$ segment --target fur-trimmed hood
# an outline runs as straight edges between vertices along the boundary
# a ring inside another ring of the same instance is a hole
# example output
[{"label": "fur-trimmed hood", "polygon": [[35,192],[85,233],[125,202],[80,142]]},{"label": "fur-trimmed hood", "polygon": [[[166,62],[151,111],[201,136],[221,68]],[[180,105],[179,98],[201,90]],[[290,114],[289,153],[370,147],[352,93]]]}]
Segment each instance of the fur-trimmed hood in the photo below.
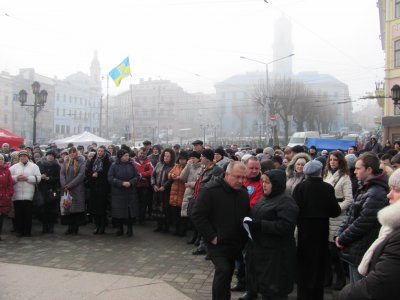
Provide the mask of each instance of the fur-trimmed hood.
[{"label": "fur-trimmed hood", "polygon": [[378,212],[378,219],[382,226],[386,226],[391,228],[395,230],[395,229],[400,228],[400,199],[392,204],[382,209]]},{"label": "fur-trimmed hood", "polygon": [[311,159],[310,155],[306,153],[302,152],[293,156],[292,160],[288,163],[286,170],[287,179],[294,176],[294,170],[296,162],[299,158],[302,158],[306,160],[306,162],[309,162]]}]

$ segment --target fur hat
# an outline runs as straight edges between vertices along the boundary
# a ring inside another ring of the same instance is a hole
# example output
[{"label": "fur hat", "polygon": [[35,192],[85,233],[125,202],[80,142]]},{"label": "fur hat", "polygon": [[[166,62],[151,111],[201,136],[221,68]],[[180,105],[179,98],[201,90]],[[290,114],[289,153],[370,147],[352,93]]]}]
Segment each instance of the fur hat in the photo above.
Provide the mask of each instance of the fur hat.
[{"label": "fur hat", "polygon": [[214,151],[210,149],[204,149],[201,154],[202,156],[211,161],[215,160],[214,159]]},{"label": "fur hat", "polygon": [[263,151],[264,154],[268,154],[272,157],[274,154],[274,149],[271,147],[266,147]]},{"label": "fur hat", "polygon": [[227,156],[226,153],[222,147],[218,147],[215,151],[215,153],[217,153],[221,155],[222,156]]},{"label": "fur hat", "polygon": [[395,187],[400,188],[400,169],[398,169],[394,171],[389,178],[389,182],[388,183],[390,187],[394,186]]},{"label": "fur hat", "polygon": [[303,171],[305,175],[312,177],[321,177],[321,173],[323,166],[323,164],[319,161],[315,160],[311,160],[305,164]]}]

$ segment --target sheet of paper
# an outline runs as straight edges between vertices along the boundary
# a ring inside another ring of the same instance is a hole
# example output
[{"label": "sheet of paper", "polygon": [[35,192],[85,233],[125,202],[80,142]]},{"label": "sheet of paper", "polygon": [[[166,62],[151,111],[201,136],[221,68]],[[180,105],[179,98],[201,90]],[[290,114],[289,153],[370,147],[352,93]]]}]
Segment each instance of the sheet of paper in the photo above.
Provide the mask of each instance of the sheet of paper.
[{"label": "sheet of paper", "polygon": [[243,225],[248,234],[248,236],[252,241],[252,236],[250,230],[250,229],[247,223],[244,222],[249,221],[251,222],[253,220],[249,217],[245,217],[243,220]]}]

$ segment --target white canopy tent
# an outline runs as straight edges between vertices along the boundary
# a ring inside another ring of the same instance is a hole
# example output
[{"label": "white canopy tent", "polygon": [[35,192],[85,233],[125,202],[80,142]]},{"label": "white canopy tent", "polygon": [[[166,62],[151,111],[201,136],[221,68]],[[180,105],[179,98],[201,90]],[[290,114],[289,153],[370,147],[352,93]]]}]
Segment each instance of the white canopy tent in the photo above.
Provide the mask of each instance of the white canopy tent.
[{"label": "white canopy tent", "polygon": [[90,145],[94,142],[97,143],[98,146],[103,145],[107,145],[113,143],[111,142],[113,141],[102,138],[91,133],[86,131],[85,131],[81,134],[75,135],[61,139],[56,140],[52,141],[60,148],[66,148],[69,143],[73,143],[75,145],[73,146],[83,145],[85,148]]}]

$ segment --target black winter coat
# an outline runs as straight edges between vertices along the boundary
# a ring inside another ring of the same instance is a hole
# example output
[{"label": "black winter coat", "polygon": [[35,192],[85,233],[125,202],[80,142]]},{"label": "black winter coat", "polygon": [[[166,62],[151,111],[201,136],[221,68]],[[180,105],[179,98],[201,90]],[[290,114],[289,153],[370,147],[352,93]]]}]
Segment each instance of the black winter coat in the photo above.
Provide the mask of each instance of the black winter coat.
[{"label": "black winter coat", "polygon": [[[286,176],[284,171],[278,170],[270,170],[267,174],[272,184],[272,192],[270,196],[263,196],[255,205],[251,210],[250,217],[255,221],[261,220],[261,232],[252,232],[253,240],[248,243],[246,258],[246,273],[251,281],[251,286],[263,295],[288,295],[293,289],[295,277],[296,255],[296,246],[294,237],[294,233],[299,209],[293,198],[289,195],[285,193],[286,183]],[[278,191],[277,195],[272,195],[276,190]]]},{"label": "black winter coat", "polygon": [[[249,214],[249,199],[247,190],[243,187],[238,190],[233,189],[227,184],[223,178],[218,178],[201,188],[193,209],[191,218],[196,228],[208,244],[208,254],[213,257],[220,256],[232,258],[238,258],[247,240],[247,235],[243,225],[243,218]],[[210,242],[217,236],[217,245],[212,245]]]},{"label": "black winter coat", "polygon": [[387,183],[386,173],[383,172],[375,177],[361,184],[354,198],[354,201],[349,210],[348,217],[340,226],[336,233],[339,238],[339,243],[344,247],[341,252],[341,258],[354,266],[358,266],[362,258],[366,251],[378,236],[380,228],[381,227],[377,218],[377,214],[379,210],[388,205],[388,200],[386,196],[389,190]]},{"label": "black winter coat", "polygon": [[398,281],[400,277],[400,229],[398,229],[390,234],[374,252],[370,265],[368,275],[363,279],[345,287],[341,292],[339,298],[341,300],[367,300],[372,299],[377,300],[398,299],[400,292],[400,286]]},{"label": "black winter coat", "polygon": [[111,161],[108,153],[105,153],[101,160],[103,165],[102,171],[98,171],[97,177],[93,177],[93,166],[97,158],[97,154],[93,157],[91,161],[88,163],[85,176],[86,176],[86,180],[90,193],[88,204],[88,213],[95,215],[106,215],[106,211],[108,202],[108,198],[110,191],[110,185],[108,181],[108,172],[111,165]]},{"label": "black winter coat", "polygon": [[58,216],[59,212],[60,190],[60,166],[57,160],[49,161],[43,158],[37,164],[39,168],[42,175],[45,174],[49,178],[48,180],[42,179],[39,184],[39,189],[44,199],[44,205],[39,209],[38,213],[38,217],[41,221],[45,223],[52,224],[56,223]]},{"label": "black winter coat", "polygon": [[[119,219],[127,219],[129,215],[128,216],[128,212],[130,213],[130,217],[136,217],[138,214],[138,198],[136,190],[136,185],[138,180],[140,176],[137,170],[133,160],[130,158],[128,162],[122,162],[118,159],[111,166],[108,173],[108,181],[112,188],[111,195],[112,217]],[[128,188],[123,187],[122,184],[125,180],[130,182],[130,187]]]},{"label": "black winter coat", "polygon": [[325,264],[328,255],[329,217],[336,217],[340,215],[341,209],[335,196],[334,188],[319,177],[310,177],[296,186],[293,196],[299,207],[299,212],[297,224],[298,228],[297,268],[297,284],[307,288],[318,287],[322,288],[325,269]]}]

